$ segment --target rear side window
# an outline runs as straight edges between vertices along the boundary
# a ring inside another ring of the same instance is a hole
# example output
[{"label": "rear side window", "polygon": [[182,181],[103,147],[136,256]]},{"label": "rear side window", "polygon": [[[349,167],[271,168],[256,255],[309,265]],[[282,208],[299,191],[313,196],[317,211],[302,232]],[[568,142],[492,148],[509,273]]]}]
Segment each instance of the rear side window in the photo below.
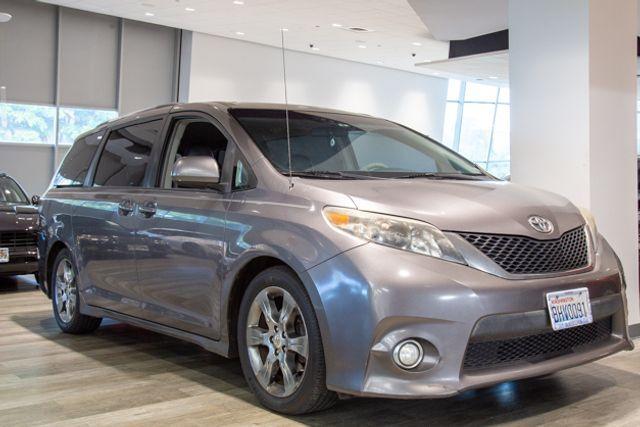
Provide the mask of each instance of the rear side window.
[{"label": "rear side window", "polygon": [[119,129],[111,132],[106,143],[98,164],[94,180],[94,186],[105,186],[134,187],[141,186],[146,172],[153,146],[158,139],[162,124],[162,120],[156,120]]},{"label": "rear side window", "polygon": [[54,179],[53,184],[54,187],[78,187],[83,186],[88,170],[101,141],[102,137],[102,131],[77,140],[69,151],[61,165]]}]

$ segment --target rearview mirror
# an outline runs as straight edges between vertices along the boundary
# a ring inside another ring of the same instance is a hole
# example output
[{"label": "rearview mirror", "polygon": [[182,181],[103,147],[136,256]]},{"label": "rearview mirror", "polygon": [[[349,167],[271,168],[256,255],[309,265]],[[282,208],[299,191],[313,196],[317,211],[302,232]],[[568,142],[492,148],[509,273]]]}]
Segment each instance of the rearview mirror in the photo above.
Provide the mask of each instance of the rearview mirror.
[{"label": "rearview mirror", "polygon": [[38,206],[40,202],[40,196],[36,195],[33,195],[31,199],[31,204],[35,206]]},{"label": "rearview mirror", "polygon": [[216,160],[209,156],[187,156],[179,159],[174,165],[171,174],[172,182],[178,184],[179,187],[191,187],[200,188],[209,187],[220,182],[220,173],[218,164]]}]

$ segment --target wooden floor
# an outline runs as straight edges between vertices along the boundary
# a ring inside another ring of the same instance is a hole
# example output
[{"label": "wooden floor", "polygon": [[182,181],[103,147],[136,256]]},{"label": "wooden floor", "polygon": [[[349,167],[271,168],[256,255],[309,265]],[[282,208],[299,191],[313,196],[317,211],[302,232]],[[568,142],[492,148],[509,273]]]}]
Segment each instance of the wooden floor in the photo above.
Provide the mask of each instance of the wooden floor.
[{"label": "wooden floor", "polygon": [[444,400],[402,401],[367,399],[343,400],[331,410],[305,417],[282,417],[261,408],[246,387],[237,361],[230,361],[206,352],[194,345],[114,322],[107,322],[93,335],[73,336],[60,333],[52,317],[49,300],[38,290],[30,276],[17,279],[0,279],[0,426],[58,424],[66,426],[129,425],[203,425],[451,425],[580,425],[640,426],[640,351],[626,352],[596,363],[562,372],[547,378],[509,383]]}]

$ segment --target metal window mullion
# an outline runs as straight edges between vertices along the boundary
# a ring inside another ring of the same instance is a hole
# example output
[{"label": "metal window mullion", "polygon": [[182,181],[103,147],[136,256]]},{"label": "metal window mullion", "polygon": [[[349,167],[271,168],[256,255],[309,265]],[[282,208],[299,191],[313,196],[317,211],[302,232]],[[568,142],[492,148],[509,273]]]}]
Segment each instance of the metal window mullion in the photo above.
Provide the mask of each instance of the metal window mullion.
[{"label": "metal window mullion", "polygon": [[463,114],[464,104],[464,98],[466,90],[466,81],[461,81],[460,91],[457,103],[458,105],[455,129],[454,136],[453,150],[457,152],[459,151],[460,141],[460,137]]},{"label": "metal window mullion", "polygon": [[499,88],[497,92],[494,107],[493,117],[492,122],[492,126],[491,128],[489,144],[487,153],[486,162],[487,170],[489,165],[493,143],[494,134],[498,105],[498,101],[501,89]]}]

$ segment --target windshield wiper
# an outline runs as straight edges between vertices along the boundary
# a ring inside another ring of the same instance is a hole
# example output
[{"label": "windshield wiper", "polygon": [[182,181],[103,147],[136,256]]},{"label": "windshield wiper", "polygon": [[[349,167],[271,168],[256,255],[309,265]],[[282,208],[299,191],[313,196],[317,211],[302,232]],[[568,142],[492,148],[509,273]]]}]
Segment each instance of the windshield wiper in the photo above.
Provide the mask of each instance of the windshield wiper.
[{"label": "windshield wiper", "polygon": [[[307,178],[334,179],[387,179],[383,177],[377,177],[369,175],[365,175],[353,173],[337,171],[323,171],[311,170],[309,171],[292,171],[291,174],[293,176]],[[288,175],[288,172],[284,171],[283,170],[282,174]]]},{"label": "windshield wiper", "polygon": [[480,173],[476,174],[450,173],[423,172],[407,174],[393,177],[396,179],[407,179],[420,178],[439,179],[446,180],[444,179],[465,180],[477,180],[481,177],[485,177],[486,175]]}]

